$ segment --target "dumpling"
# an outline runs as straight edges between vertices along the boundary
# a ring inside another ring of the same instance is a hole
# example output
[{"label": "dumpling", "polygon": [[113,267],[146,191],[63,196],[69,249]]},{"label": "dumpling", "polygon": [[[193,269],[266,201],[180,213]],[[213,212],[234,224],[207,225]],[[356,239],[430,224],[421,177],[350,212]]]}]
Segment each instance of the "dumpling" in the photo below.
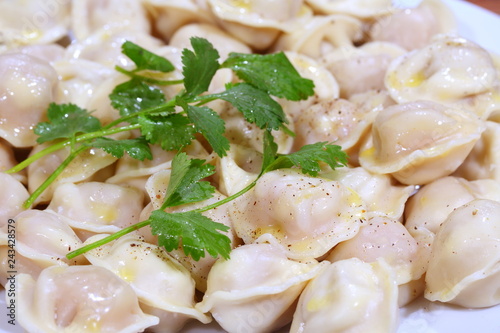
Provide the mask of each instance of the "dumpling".
[{"label": "dumpling", "polygon": [[404,184],[424,184],[451,174],[460,166],[481,136],[485,126],[478,116],[466,110],[447,106],[429,101],[417,101],[387,107],[378,113],[372,127],[372,135],[362,146],[360,150],[359,161],[362,167],[373,173],[386,174],[391,174],[399,181]]},{"label": "dumpling", "polygon": [[396,332],[398,319],[397,287],[390,269],[382,259],[372,263],[366,263],[358,259],[354,258],[339,261],[326,265],[317,276],[312,279],[301,294],[293,319],[290,331],[292,333],[321,333],[362,332],[385,333]]},{"label": "dumpling", "polygon": [[[395,59],[388,68],[385,79],[385,85],[394,99],[400,103],[419,100],[423,99],[446,104],[456,103],[464,99],[492,91],[498,83],[498,74],[490,54],[484,49],[472,42],[459,37],[446,36],[437,38],[431,43],[420,49],[409,52]],[[475,112],[480,116],[487,117],[482,109],[476,109]]]},{"label": "dumpling", "polygon": [[424,47],[431,42],[432,38],[439,34],[447,34],[456,31],[456,22],[453,14],[447,6],[440,0],[424,0],[417,6],[413,8],[396,8],[388,14],[377,19],[370,28],[369,32],[370,40],[385,41],[395,43],[407,50],[411,50]]},{"label": "dumpling", "polygon": [[54,212],[70,219],[70,225],[77,233],[81,239],[85,239],[96,233],[112,233],[139,222],[140,214],[143,208],[144,196],[142,192],[134,188],[128,188],[113,184],[94,182],[86,182],[78,184],[68,183],[62,184],[55,189],[53,196],[46,210]]},{"label": "dumpling", "polygon": [[73,332],[134,333],[143,331],[159,322],[157,317],[144,314],[139,305],[136,295],[130,286],[110,271],[104,268],[90,265],[85,266],[53,267],[45,269],[36,280],[26,274],[17,275],[17,301],[18,311],[23,314],[17,318],[20,325],[29,332],[47,332],[68,333]]},{"label": "dumpling", "polygon": [[45,44],[58,41],[67,35],[69,30],[69,15],[71,4],[69,1],[55,1],[29,0],[23,1],[22,6],[15,0],[6,0],[0,2],[0,31],[2,31],[2,36],[8,46],[13,47],[20,45],[35,44]]},{"label": "dumpling", "polygon": [[449,176],[438,179],[424,186],[413,196],[408,201],[405,212],[405,224],[410,233],[412,234],[422,228],[426,229],[435,234],[437,233],[448,216],[451,212],[459,207],[468,203],[475,199],[487,199],[500,201],[500,182],[490,179],[468,181],[462,178]]},{"label": "dumpling", "polygon": [[[51,266],[63,266],[88,263],[83,257],[69,260],[65,257],[67,253],[80,247],[82,243],[70,227],[65,219],[58,215],[38,210],[27,210],[22,212],[14,217],[16,234],[16,270],[20,273],[26,273],[36,277],[42,269]],[[7,239],[6,232],[3,227],[0,231],[0,249],[8,246],[7,242],[3,243],[2,239]],[[1,275],[2,279],[5,273],[9,270],[6,262],[2,259]]]},{"label": "dumpling", "polygon": [[53,67],[47,62],[35,57],[20,53],[0,55],[0,77],[2,77],[0,84],[0,96],[4,96],[0,99],[0,137],[4,139],[15,147],[31,147],[35,145],[37,136],[33,132],[34,127],[41,121],[46,121],[46,111],[49,105],[53,101],[58,81],[57,74]]},{"label": "dumpling", "polygon": [[496,201],[477,199],[456,209],[450,214],[437,234],[432,249],[432,253],[426,276],[426,284],[425,297],[432,301],[448,302],[470,308],[487,307],[500,304],[500,202]]},{"label": "dumpling", "polygon": [[377,110],[371,110],[362,108],[355,104],[345,99],[333,99],[329,100],[323,100],[304,109],[297,117],[294,124],[296,129],[296,137],[294,143],[294,149],[297,150],[304,145],[328,141],[341,146],[344,151],[347,151],[358,143],[358,140],[367,132],[377,113]]},{"label": "dumpling", "polygon": [[[94,265],[106,268],[128,283],[137,295],[141,306],[144,312],[161,318],[159,324],[149,328],[154,332],[178,332],[189,319],[196,319],[206,324],[211,321],[210,317],[195,309],[195,284],[188,271],[179,263],[167,254],[163,248],[143,241],[133,235],[126,235],[115,241],[85,253],[85,257]],[[106,235],[98,235],[87,239],[86,244],[97,241]]]},{"label": "dumpling", "polygon": [[500,124],[496,122],[488,121],[486,123],[486,130],[483,132],[481,137],[465,160],[457,170],[454,175],[465,178],[469,180],[486,179],[494,179],[500,181]]},{"label": "dumpling", "polygon": [[387,70],[394,59],[406,53],[404,49],[395,44],[387,42],[370,42],[357,47],[343,47],[326,54],[322,58],[322,62],[327,69],[330,70],[340,85],[340,97],[349,98],[354,94],[363,93],[372,90],[380,91],[385,89],[384,81]]},{"label": "dumpling", "polygon": [[270,46],[276,39],[282,31],[290,31],[301,26],[312,17],[312,10],[304,4],[302,0],[278,0],[272,1],[258,0],[250,2],[237,2],[226,0],[208,0],[210,7],[218,22],[225,30],[256,50],[264,50]]},{"label": "dumpling", "polygon": [[300,259],[319,258],[340,242],[351,238],[355,236],[366,214],[366,207],[359,195],[338,181],[308,176],[295,169],[284,169],[267,173],[260,178],[254,188],[232,202],[233,207],[230,212],[236,234],[246,243],[252,243],[260,237],[268,237],[272,235],[287,250],[289,258]]},{"label": "dumpling", "polygon": [[[393,219],[384,216],[380,216],[369,219],[363,223],[358,234],[351,239],[342,242],[335,247],[328,256],[326,260],[333,262],[345,259],[356,258],[368,263],[375,262],[379,259],[383,259],[394,273],[394,278],[398,286],[403,286],[421,279],[427,269],[433,236],[430,232],[426,234],[421,234],[419,238],[414,238],[408,231],[402,223]],[[402,294],[398,302],[400,306],[404,305],[418,296],[424,289],[414,291],[414,294],[409,296]]]},{"label": "dumpling", "polygon": [[282,247],[275,244],[258,243],[244,245],[233,250],[230,254],[230,259],[226,260],[221,259],[217,261],[209,273],[207,290],[201,303],[197,304],[197,308],[204,312],[209,312],[225,331],[234,333],[241,332],[271,332],[282,327],[291,321],[295,302],[308,281],[318,274],[323,265],[315,262],[305,263],[298,262],[288,259]]}]

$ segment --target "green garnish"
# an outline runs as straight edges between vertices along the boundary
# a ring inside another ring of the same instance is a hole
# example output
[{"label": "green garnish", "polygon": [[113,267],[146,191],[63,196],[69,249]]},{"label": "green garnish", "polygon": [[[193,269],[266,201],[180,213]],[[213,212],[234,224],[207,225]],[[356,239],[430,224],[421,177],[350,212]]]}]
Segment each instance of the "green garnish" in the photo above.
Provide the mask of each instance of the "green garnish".
[{"label": "green garnish", "polygon": [[[166,59],[129,42],[122,44],[122,52],[132,60],[136,68],[129,70],[116,66],[118,71],[129,77],[128,81],[117,86],[109,96],[111,105],[119,111],[121,117],[108,124],[104,125],[87,111],[72,104],[51,104],[48,110],[48,121],[38,124],[35,129],[39,143],[52,141],[51,145],[31,156],[6,172],[13,173],[18,172],[36,160],[67,146],[72,148],[69,156],[25,203],[26,208],[33,204],[39,196],[80,153],[90,148],[98,148],[118,158],[128,155],[138,160],[153,159],[150,144],[158,144],[166,151],[176,151],[171,168],[171,174],[163,203],[148,219],[123,229],[118,232],[72,252],[66,256],[70,259],[140,228],[150,225],[153,233],[159,236],[159,244],[171,251],[181,246],[186,254],[197,260],[206,255],[228,257],[231,250],[227,226],[211,220],[202,213],[227,203],[249,191],[265,173],[282,168],[298,167],[305,173],[315,176],[321,168],[320,161],[334,168],[347,164],[347,156],[339,147],[325,142],[305,146],[297,152],[285,155],[276,153],[278,148],[271,133],[272,130],[283,130],[290,134],[294,134],[286,127],[287,119],[281,106],[272,96],[296,101],[313,96],[313,81],[301,77],[283,53],[264,55],[231,53],[225,63],[219,64],[219,54],[207,40],[195,37],[191,41],[192,50],[185,49],[182,53],[182,80],[168,80],[169,74],[175,67]],[[224,136],[225,122],[216,112],[204,104],[217,99],[227,101],[243,114],[245,120],[264,130],[263,165],[258,178],[239,192],[209,205],[189,211],[172,213],[165,211],[177,206],[200,202],[211,198],[216,190],[207,179],[215,173],[215,168],[204,160],[189,158],[182,150],[195,139],[197,134],[202,135],[217,155],[225,156],[230,148],[230,141]],[[222,68],[231,68],[243,82],[227,85],[225,91],[214,94],[207,94],[208,88],[216,72]],[[177,95],[167,99],[159,85],[183,84],[184,88]],[[141,131],[139,137],[122,140],[113,140],[110,135],[133,130]]]}]

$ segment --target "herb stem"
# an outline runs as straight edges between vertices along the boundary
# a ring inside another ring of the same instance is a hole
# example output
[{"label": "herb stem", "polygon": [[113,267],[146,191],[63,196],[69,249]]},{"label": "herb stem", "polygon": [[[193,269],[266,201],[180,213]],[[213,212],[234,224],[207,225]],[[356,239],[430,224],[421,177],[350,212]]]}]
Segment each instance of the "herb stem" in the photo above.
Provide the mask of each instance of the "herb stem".
[{"label": "herb stem", "polygon": [[82,254],[101,246],[106,244],[123,236],[148,225],[151,223],[149,220],[144,220],[146,221],[139,222],[121,230],[106,237],[100,240],[93,242],[78,249],[70,252],[66,256],[67,259],[72,259]]},{"label": "herb stem", "polygon": [[28,209],[34,202],[51,184],[64,170],[79,154],[89,148],[84,146],[83,146],[78,149],[72,152],[54,171],[29,197],[23,204],[24,208]]},{"label": "herb stem", "polygon": [[256,179],[244,188],[236,193],[223,199],[212,204],[204,207],[193,210],[193,211],[201,213],[216,208],[225,204],[239,197],[247,192],[255,186],[257,182],[260,177]]}]

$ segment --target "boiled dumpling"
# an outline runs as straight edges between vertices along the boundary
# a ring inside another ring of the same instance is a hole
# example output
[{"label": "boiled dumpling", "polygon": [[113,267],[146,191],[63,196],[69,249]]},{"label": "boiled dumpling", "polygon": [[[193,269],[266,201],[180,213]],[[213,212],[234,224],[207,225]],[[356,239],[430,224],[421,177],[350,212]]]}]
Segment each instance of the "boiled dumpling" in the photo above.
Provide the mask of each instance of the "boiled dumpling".
[{"label": "boiled dumpling", "polygon": [[[394,99],[400,103],[424,99],[447,104],[460,102],[461,100],[492,91],[498,82],[498,74],[490,54],[484,49],[472,42],[459,37],[440,37],[421,49],[410,52],[395,59],[388,68],[385,79],[385,85]],[[480,116],[486,117],[484,108],[473,110]]]},{"label": "boiled dumpling", "polygon": [[282,247],[276,244],[258,243],[244,245],[233,250],[230,254],[230,259],[226,260],[221,259],[217,261],[209,273],[207,290],[202,302],[197,305],[198,309],[205,312],[210,311],[214,318],[226,332],[270,332],[282,327],[291,321],[295,302],[308,281],[317,275],[322,265],[315,262],[305,263],[298,262],[288,259]]},{"label": "boiled dumpling", "polygon": [[0,84],[0,119],[0,137],[4,139],[15,147],[31,147],[35,145],[37,137],[33,131],[34,127],[41,121],[46,121],[46,111],[49,105],[53,101],[58,81],[57,74],[53,67],[47,62],[35,57],[20,53],[0,55],[0,77],[2,77]]},{"label": "boiled dumpling", "polygon": [[440,0],[423,0],[418,6],[411,8],[397,8],[389,13],[377,19],[374,24],[370,27],[369,34],[371,40],[377,40],[395,43],[408,50],[418,49],[424,47],[431,42],[431,38],[439,34],[444,34],[454,32],[456,28],[455,18],[449,8]]},{"label": "boiled dumpling", "polygon": [[[85,257],[94,265],[107,268],[129,284],[136,293],[145,313],[160,317],[160,323],[156,326],[149,328],[155,332],[178,332],[189,319],[196,319],[206,324],[212,320],[194,308],[195,304],[194,298],[195,290],[195,284],[188,271],[178,262],[167,254],[163,248],[143,241],[134,235],[126,235],[115,241],[85,253]],[[86,243],[90,243],[101,239],[105,235],[98,235],[88,239]]]},{"label": "boiled dumpling", "polygon": [[139,218],[143,205],[143,193],[135,188],[128,188],[113,184],[94,182],[87,182],[78,184],[68,183],[62,184],[55,189],[53,197],[46,210],[52,211],[71,219],[70,225],[80,236],[80,238],[84,239],[96,233],[112,233],[139,222]]},{"label": "boiled dumpling", "polygon": [[396,332],[398,318],[397,287],[390,269],[382,259],[372,263],[366,263],[358,259],[354,258],[327,264],[318,275],[309,282],[300,297],[294,316],[290,332],[295,333],[319,333],[364,332],[383,333]]},{"label": "boiled dumpling", "polygon": [[396,179],[404,184],[425,184],[444,176],[450,175],[460,166],[479,139],[485,127],[484,123],[474,114],[466,110],[447,106],[428,101],[416,101],[388,107],[378,113],[372,127],[372,135],[361,148],[359,159],[361,166],[374,173],[385,174],[392,174]]},{"label": "boiled dumpling", "polygon": [[20,325],[29,332],[45,332],[64,333],[81,332],[120,333],[132,333],[141,332],[160,321],[157,317],[144,314],[139,305],[136,295],[130,286],[110,271],[101,267],[88,265],[84,266],[58,267],[46,268],[40,275],[37,280],[26,274],[17,275],[17,301],[18,311],[23,314],[17,318]]},{"label": "boiled dumpling", "polygon": [[290,258],[297,259],[319,258],[340,242],[352,238],[358,231],[362,221],[366,214],[366,206],[359,195],[340,182],[323,178],[316,178],[302,174],[299,170],[289,169],[284,169],[267,173],[259,179],[255,187],[247,193],[233,201],[233,207],[230,211],[236,233],[246,243],[252,243],[260,237],[274,236],[286,249]]},{"label": "boiled dumpling", "polygon": [[450,214],[437,234],[432,249],[432,253],[426,276],[426,284],[425,297],[432,301],[448,302],[466,307],[487,307],[500,304],[500,203],[496,201],[477,199],[456,209]]}]

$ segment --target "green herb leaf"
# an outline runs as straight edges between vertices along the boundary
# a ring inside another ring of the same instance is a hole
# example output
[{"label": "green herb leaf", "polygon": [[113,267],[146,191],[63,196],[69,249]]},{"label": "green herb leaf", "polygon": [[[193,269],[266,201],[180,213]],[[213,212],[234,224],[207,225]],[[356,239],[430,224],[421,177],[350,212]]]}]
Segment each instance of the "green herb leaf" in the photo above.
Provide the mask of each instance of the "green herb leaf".
[{"label": "green herb leaf", "polygon": [[143,161],[145,159],[152,160],[153,156],[150,148],[147,141],[144,137],[140,137],[132,139],[119,140],[115,140],[105,137],[101,137],[96,139],[91,143],[89,144],[90,146],[103,149],[106,152],[118,158],[121,158],[125,152],[131,157],[135,159]]},{"label": "green herb leaf", "polygon": [[210,95],[229,102],[241,112],[242,112],[246,120],[251,123],[255,123],[260,128],[270,128],[276,130],[278,130],[283,124],[288,122],[285,114],[280,104],[273,99],[265,92],[256,88],[250,84],[243,83],[230,86],[229,85],[227,90],[221,93]]},{"label": "green herb leaf", "polygon": [[327,143],[328,142],[320,142],[303,146],[299,151],[286,155],[281,155],[272,163],[266,167],[265,172],[295,166],[301,167],[303,173],[309,174],[312,176],[316,176],[321,169],[318,161],[322,161],[328,164],[333,169],[347,165],[347,157],[346,153],[342,151],[340,146]]},{"label": "green herb leaf", "polygon": [[190,39],[194,52],[188,49],[183,49],[182,54],[184,84],[186,91],[186,98],[193,97],[207,91],[213,77],[220,66],[218,61],[219,57],[217,50],[213,48],[212,44],[205,39],[196,37]]},{"label": "green herb leaf", "polygon": [[159,236],[158,241],[159,245],[164,246],[167,251],[171,251],[178,248],[181,244],[186,255],[190,255],[196,261],[205,256],[205,251],[215,258],[219,255],[227,259],[231,250],[230,243],[230,239],[219,231],[226,232],[230,228],[223,224],[215,222],[198,212],[192,211],[177,213],[167,213],[161,210],[157,210],[152,212],[150,217],[152,233]]},{"label": "green herb leaf", "polygon": [[279,53],[263,55],[255,54],[251,54],[231,53],[221,66],[224,68],[230,68],[235,71],[239,78],[252,85],[272,95],[294,101],[302,100],[306,99],[314,94],[314,85],[313,81],[301,77],[284,53]]},{"label": "green herb leaf", "polygon": [[47,113],[49,121],[38,123],[34,130],[34,134],[40,135],[36,142],[41,143],[62,138],[70,138],[79,133],[87,133],[97,131],[101,128],[101,124],[98,118],[91,116],[89,112],[81,108],[74,104],[59,104],[51,103],[48,108]]},{"label": "green herb leaf", "polygon": [[[113,107],[119,110],[121,116],[127,116],[138,112],[144,110],[158,106],[165,103],[165,97],[163,92],[159,89],[149,85],[136,78],[134,78],[115,87],[115,88],[109,96]],[[131,123],[137,122],[134,119]]]},{"label": "green herb leaf", "polygon": [[209,199],[216,190],[208,181],[199,181],[215,173],[215,166],[207,164],[205,160],[195,159],[191,159],[184,153],[177,153],[172,162],[172,171],[169,184],[165,196],[165,200],[161,209]]},{"label": "green herb leaf", "polygon": [[230,141],[224,136],[225,130],[225,121],[214,111],[207,107],[199,107],[187,104],[182,98],[178,97],[175,102],[184,109],[192,123],[195,125],[196,130],[204,136],[215,152],[221,157],[226,155],[230,147]]},{"label": "green herb leaf", "polygon": [[122,44],[122,53],[129,57],[135,64],[137,68],[134,71],[148,70],[157,71],[165,73],[173,71],[175,68],[170,61],[145,49],[138,45],[130,41],[126,41],[126,42]]},{"label": "green herb leaf", "polygon": [[141,116],[138,118],[138,122],[141,126],[141,132],[150,143],[159,143],[163,149],[168,151],[179,149],[190,144],[194,138],[195,129],[188,118],[180,114],[175,113],[165,116]]}]

